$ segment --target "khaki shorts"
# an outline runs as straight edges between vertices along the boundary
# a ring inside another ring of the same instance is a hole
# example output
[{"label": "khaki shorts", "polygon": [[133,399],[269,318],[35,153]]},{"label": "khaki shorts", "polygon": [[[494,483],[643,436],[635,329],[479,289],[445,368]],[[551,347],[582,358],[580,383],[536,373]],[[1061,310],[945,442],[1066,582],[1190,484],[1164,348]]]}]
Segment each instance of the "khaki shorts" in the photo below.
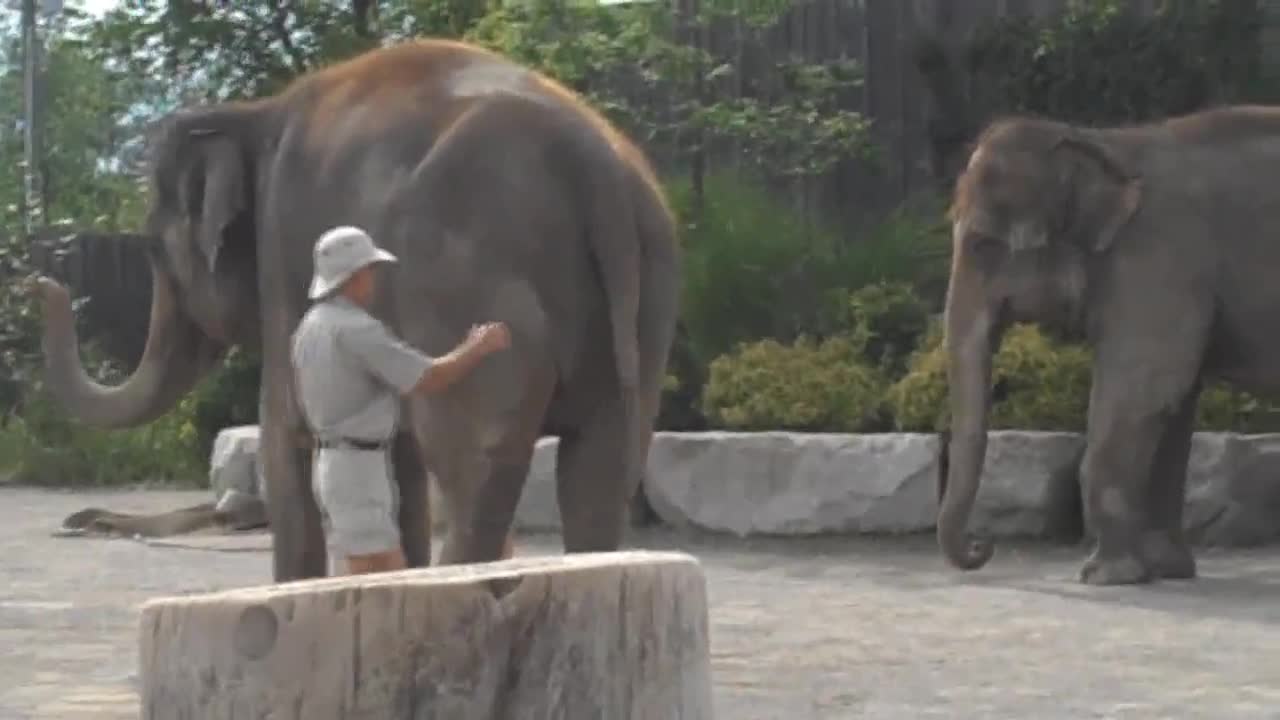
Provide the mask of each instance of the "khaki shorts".
[{"label": "khaki shorts", "polygon": [[321,510],[328,542],[335,554],[346,556],[375,554],[401,549],[401,540],[398,525],[398,491],[393,480],[388,455],[385,451],[366,451],[347,449],[322,449],[315,454],[312,478],[312,489]]}]

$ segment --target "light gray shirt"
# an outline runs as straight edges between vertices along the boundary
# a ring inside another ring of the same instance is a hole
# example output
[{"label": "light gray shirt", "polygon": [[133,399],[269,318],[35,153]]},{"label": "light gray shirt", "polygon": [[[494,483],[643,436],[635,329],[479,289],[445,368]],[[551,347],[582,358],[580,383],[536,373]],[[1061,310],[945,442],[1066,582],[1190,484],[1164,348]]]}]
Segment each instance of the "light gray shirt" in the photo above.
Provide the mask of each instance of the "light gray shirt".
[{"label": "light gray shirt", "polygon": [[412,389],[431,365],[433,359],[397,339],[381,321],[341,295],[314,304],[304,316],[293,336],[291,349],[300,405],[306,421],[316,439],[334,440],[344,438],[373,441],[390,440],[399,418],[400,395]]}]

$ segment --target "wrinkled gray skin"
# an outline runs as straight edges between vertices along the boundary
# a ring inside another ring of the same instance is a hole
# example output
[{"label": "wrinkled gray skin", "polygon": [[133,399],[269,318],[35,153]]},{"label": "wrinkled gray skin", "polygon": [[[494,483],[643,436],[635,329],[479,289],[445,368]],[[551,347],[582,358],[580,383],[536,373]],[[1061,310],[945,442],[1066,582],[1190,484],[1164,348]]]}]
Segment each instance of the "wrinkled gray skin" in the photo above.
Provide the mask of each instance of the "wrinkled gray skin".
[{"label": "wrinkled gray skin", "polygon": [[1096,352],[1087,422],[1087,448],[1081,468],[1086,523],[1097,543],[1079,573],[1082,583],[1109,585],[1195,577],[1196,563],[1183,535],[1183,504],[1195,405],[1204,379],[1219,378],[1253,391],[1280,389],[1280,282],[1280,109],[1232,106],[1133,128],[1087,130],[1053,122],[1023,119],[995,122],[982,134],[959,182],[952,210],[954,250],[946,315],[951,413],[950,444],[938,525],[938,540],[949,562],[962,569],[980,568],[992,556],[991,542],[970,537],[966,530],[984,462],[991,396],[991,362],[1003,330],[1011,321],[1035,321],[1084,336]]},{"label": "wrinkled gray skin", "polygon": [[169,410],[229,346],[262,348],[261,450],[277,581],[325,575],[327,554],[310,485],[310,441],[294,396],[287,341],[306,308],[314,240],[338,223],[363,226],[402,262],[387,269],[375,312],[411,345],[441,355],[459,343],[472,323],[502,319],[512,328],[512,348],[487,358],[471,376],[439,397],[410,399],[392,452],[403,502],[400,519],[407,559],[412,567],[430,564],[426,468],[437,475],[450,527],[440,561],[450,563],[499,559],[539,435],[560,436],[557,472],[565,551],[606,551],[618,548],[647,452],[677,313],[680,259],[672,218],[648,164],[638,150],[568,92],[497,56],[456,42],[424,41],[383,49],[305,76],[276,97],[185,111],[166,120],[156,140],[149,225],[155,289],[148,343],[137,371],[118,388],[97,386],[81,370],[66,291],[48,279],[39,283],[45,302],[45,360],[52,386],[68,409],[86,423],[119,428],[149,422]]}]

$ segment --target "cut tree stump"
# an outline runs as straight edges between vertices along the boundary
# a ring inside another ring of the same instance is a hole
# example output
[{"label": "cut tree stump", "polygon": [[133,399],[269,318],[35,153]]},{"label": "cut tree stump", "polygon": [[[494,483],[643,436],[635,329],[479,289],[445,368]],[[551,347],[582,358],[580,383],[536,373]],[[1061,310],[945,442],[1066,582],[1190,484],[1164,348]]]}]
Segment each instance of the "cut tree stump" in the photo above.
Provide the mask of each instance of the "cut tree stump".
[{"label": "cut tree stump", "polygon": [[[706,584],[698,560],[684,553],[634,551],[523,558],[484,564],[445,566],[373,575],[327,578],[197,595],[151,599],[142,606],[139,627],[142,718],[316,720],[392,719],[479,720],[562,718],[569,720],[711,720],[712,710]],[[490,591],[494,580],[519,583],[500,599]]]}]

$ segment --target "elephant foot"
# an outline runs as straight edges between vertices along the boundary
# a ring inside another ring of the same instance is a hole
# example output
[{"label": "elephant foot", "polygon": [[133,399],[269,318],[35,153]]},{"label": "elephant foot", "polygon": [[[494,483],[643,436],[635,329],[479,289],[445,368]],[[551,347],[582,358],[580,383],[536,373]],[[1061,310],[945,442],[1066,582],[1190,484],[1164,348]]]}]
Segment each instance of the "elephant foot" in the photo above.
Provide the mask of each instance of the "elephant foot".
[{"label": "elephant foot", "polygon": [[1154,575],[1162,579],[1181,580],[1194,579],[1197,575],[1197,563],[1188,545],[1183,540],[1172,538],[1168,533],[1156,532],[1145,537],[1144,552],[1148,560],[1147,564]]},{"label": "elephant foot", "polygon": [[1146,564],[1134,554],[1112,557],[1102,557],[1096,552],[1084,562],[1079,575],[1079,581],[1085,584],[1097,586],[1128,585],[1149,583],[1155,579]]}]

